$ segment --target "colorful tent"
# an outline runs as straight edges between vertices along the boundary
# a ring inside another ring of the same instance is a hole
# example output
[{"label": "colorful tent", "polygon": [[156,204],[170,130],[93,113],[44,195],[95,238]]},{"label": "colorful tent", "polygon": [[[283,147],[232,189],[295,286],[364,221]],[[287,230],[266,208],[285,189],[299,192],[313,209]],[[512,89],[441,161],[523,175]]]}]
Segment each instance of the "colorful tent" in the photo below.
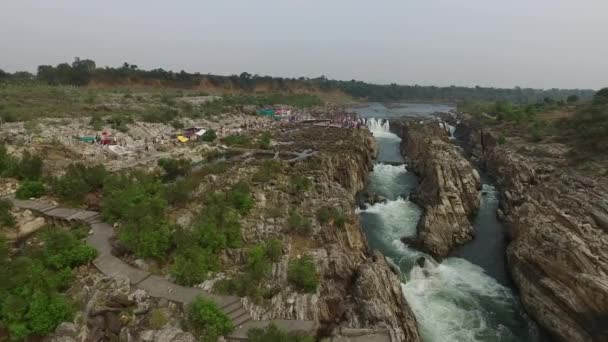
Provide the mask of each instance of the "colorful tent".
[{"label": "colorful tent", "polygon": [[84,142],[91,143],[95,141],[95,137],[89,136],[81,136],[83,137],[79,137],[78,140]]},{"label": "colorful tent", "polygon": [[183,143],[187,142],[188,141],[190,140],[186,137],[182,135],[178,135],[177,137],[178,141],[182,142]]}]

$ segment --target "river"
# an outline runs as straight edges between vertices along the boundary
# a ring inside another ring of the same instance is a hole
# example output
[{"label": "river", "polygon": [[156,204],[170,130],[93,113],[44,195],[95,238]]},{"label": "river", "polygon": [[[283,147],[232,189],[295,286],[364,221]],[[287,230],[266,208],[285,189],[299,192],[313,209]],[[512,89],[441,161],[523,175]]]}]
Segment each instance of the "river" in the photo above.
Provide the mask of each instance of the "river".
[{"label": "river", "polygon": [[[407,198],[417,186],[417,176],[409,172],[399,151],[400,137],[390,132],[389,120],[402,116],[427,115],[439,110],[446,110],[446,106],[417,104],[387,108],[380,104],[371,104],[366,107],[361,106],[354,109],[362,117],[373,118],[370,127],[379,145],[379,153],[374,170],[370,175],[368,189],[388,199],[386,203],[367,205],[359,211],[361,222],[371,247],[380,251],[398,265],[401,271],[403,293],[418,320],[419,330],[425,342],[478,341],[544,341],[535,325],[524,312],[509,278],[505,263],[504,229],[495,216],[499,195],[489,178],[483,176],[482,203],[474,223],[477,233],[476,238],[453,252],[451,256],[438,263],[429,256],[402,243],[400,237],[416,235],[416,227],[423,210]],[[415,261],[422,256],[426,259],[422,267]]]}]

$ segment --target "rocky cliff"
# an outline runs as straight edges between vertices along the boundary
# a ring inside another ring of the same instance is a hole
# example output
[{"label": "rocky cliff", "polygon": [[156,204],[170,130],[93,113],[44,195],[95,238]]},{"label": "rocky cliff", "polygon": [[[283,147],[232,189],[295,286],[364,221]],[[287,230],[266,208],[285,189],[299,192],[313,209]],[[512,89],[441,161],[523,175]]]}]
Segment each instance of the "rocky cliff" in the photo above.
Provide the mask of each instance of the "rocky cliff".
[{"label": "rocky cliff", "polygon": [[[370,250],[354,209],[354,195],[364,188],[368,174],[372,168],[376,150],[375,141],[367,131],[318,128],[311,128],[291,132],[280,137],[285,141],[294,141],[299,146],[285,144],[290,148],[315,150],[319,152],[315,158],[307,163],[295,163],[289,173],[305,175],[314,182],[314,191],[303,192],[293,196],[279,190],[287,184],[264,190],[265,207],[277,203],[286,208],[291,204],[301,210],[302,215],[311,219],[310,233],[305,236],[290,234],[283,228],[288,224],[281,218],[273,219],[273,223],[250,225],[246,234],[263,238],[266,233],[270,236],[278,232],[289,239],[289,255],[273,268],[273,282],[280,285],[281,289],[270,301],[270,305],[259,307],[253,304],[249,306],[253,317],[263,319],[302,319],[315,321],[319,328],[319,336],[336,338],[340,336],[380,336],[391,341],[419,341],[416,320],[403,296],[399,277],[390,268],[385,257]],[[287,280],[288,259],[296,258],[302,255],[310,255],[314,258],[321,279],[319,291],[312,294],[299,293],[289,286]],[[335,208],[345,216],[344,224],[333,222],[321,222],[316,214],[321,207]],[[279,177],[276,182],[282,184],[283,180]]]},{"label": "rocky cliff", "polygon": [[605,177],[595,177],[577,172],[568,164],[565,155],[566,149],[560,144],[541,144],[519,143],[514,139],[509,143],[501,145],[496,142],[498,134],[476,128],[472,129],[464,127],[465,136],[469,141],[474,156],[480,159],[491,173],[496,176],[503,192],[504,200],[498,213],[508,225],[511,241],[507,249],[508,265],[514,281],[519,288],[522,301],[527,311],[558,341],[608,341],[608,185]]},{"label": "rocky cliff", "polygon": [[446,132],[434,121],[424,123],[408,122],[401,127],[402,151],[409,160],[409,164],[420,177],[420,182],[416,192],[412,194],[412,200],[424,207],[424,213],[417,227],[418,231],[417,242],[421,247],[436,257],[444,257],[456,246],[473,238],[474,231],[469,219],[479,208],[481,184],[479,174],[448,140]]}]

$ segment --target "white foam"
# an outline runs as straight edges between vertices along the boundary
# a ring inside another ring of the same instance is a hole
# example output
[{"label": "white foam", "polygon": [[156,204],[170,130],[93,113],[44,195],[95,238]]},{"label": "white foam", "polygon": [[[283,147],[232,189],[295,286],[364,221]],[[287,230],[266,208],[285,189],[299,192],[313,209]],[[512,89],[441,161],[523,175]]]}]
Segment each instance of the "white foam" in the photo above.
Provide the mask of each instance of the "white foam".
[{"label": "white foam", "polygon": [[384,203],[377,203],[373,205],[367,205],[365,210],[357,209],[357,213],[375,214],[378,215],[383,225],[383,231],[386,241],[391,241],[398,240],[402,237],[407,236],[412,236],[416,234],[416,225],[420,218],[422,211],[417,205],[410,201],[399,197],[396,201],[388,201]]},{"label": "white foam", "polygon": [[511,339],[515,337],[505,325],[493,330],[486,319],[497,313],[488,311],[482,302],[491,302],[491,307],[503,310],[515,307],[515,299],[509,290],[488,275],[479,267],[463,259],[457,258],[448,258],[441,264],[435,265],[431,262],[425,263],[425,267],[414,266],[410,272],[407,283],[402,285],[403,293],[416,315],[424,340],[429,342],[450,341],[460,341],[471,342],[488,340],[488,334],[495,335],[495,340]]},{"label": "white foam", "polygon": [[378,132],[390,132],[390,124],[388,120],[382,119],[370,118],[366,120],[366,124],[369,130],[375,133]]}]

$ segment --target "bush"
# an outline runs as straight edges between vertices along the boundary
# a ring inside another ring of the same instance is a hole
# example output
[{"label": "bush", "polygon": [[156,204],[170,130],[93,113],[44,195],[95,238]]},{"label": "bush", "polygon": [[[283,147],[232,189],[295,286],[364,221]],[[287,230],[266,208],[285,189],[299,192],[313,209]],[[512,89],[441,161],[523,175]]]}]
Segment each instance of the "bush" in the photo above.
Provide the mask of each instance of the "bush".
[{"label": "bush", "polygon": [[235,134],[234,135],[230,135],[223,138],[220,140],[228,146],[248,146],[249,144],[249,138],[246,137],[241,135]]},{"label": "bush", "polygon": [[170,272],[178,284],[188,286],[193,286],[201,283],[208,278],[207,276],[210,271],[216,271],[219,267],[219,262],[216,254],[207,249],[204,249],[191,242],[178,244],[175,257]]},{"label": "bush", "polygon": [[191,163],[189,160],[181,158],[180,159],[166,158],[160,158],[157,163],[165,172],[165,180],[172,180],[178,177],[186,175],[192,169]]},{"label": "bush", "polygon": [[210,142],[214,141],[217,137],[215,130],[211,129],[209,129],[201,136],[201,140],[208,142]]},{"label": "bush", "polygon": [[[15,219],[11,212],[13,205],[11,201],[1,199],[0,202],[0,225],[6,227],[12,227],[16,224]],[[2,248],[2,241],[0,241],[0,248]],[[0,253],[0,263],[1,261],[2,256]]]},{"label": "bush", "polygon": [[37,155],[33,155],[28,151],[24,151],[18,165],[18,178],[26,180],[39,180],[42,176],[42,169],[43,163],[41,158]]},{"label": "bush", "polygon": [[269,159],[271,160],[266,160],[262,162],[262,163],[258,169],[251,178],[255,182],[267,182],[271,180],[282,170],[282,166],[281,162],[273,159]]},{"label": "bush", "polygon": [[289,231],[299,234],[306,234],[310,233],[311,229],[311,224],[309,219],[301,216],[298,212],[292,211],[288,219],[288,225]]},{"label": "bush", "polygon": [[250,194],[250,188],[246,183],[240,182],[234,185],[228,194],[228,200],[234,208],[242,214],[246,213],[253,207],[254,203],[253,199]]},{"label": "bush", "polygon": [[95,249],[78,241],[74,235],[59,228],[51,227],[43,232],[42,239],[45,244],[45,248],[43,255],[45,265],[56,270],[61,270],[67,267],[70,268],[90,262],[96,257],[97,253]]},{"label": "bush", "polygon": [[165,188],[164,195],[169,204],[178,207],[182,207],[186,205],[189,201],[192,195],[192,191],[195,187],[191,179],[185,178],[186,179],[181,179],[172,184],[167,185]]},{"label": "bush", "polygon": [[498,141],[497,141],[499,145],[504,145],[506,142],[506,137],[503,135],[501,135],[498,139]]},{"label": "bush", "polygon": [[155,330],[159,330],[160,329],[168,322],[168,318],[163,310],[158,308],[153,308],[148,314],[148,323],[151,328]]},{"label": "bush", "polygon": [[20,185],[15,194],[16,198],[21,199],[37,198],[40,197],[46,193],[46,190],[43,183],[38,181],[23,181]]},{"label": "bush", "polygon": [[258,147],[261,149],[270,149],[271,145],[271,136],[268,132],[264,132],[261,136],[258,143]]},{"label": "bush", "polygon": [[295,175],[290,177],[291,193],[296,194],[301,192],[305,192],[310,190],[312,186],[312,184],[311,180],[307,177],[299,175]]},{"label": "bush", "polygon": [[294,285],[298,289],[308,293],[312,293],[316,292],[318,285],[318,280],[316,267],[311,257],[307,256],[302,257],[302,258],[290,261],[288,267],[288,281]]},{"label": "bush", "polygon": [[124,114],[115,114],[107,120],[107,123],[111,125],[111,128],[119,131],[124,133],[128,132],[129,129],[127,125],[133,123],[133,120],[130,115]]},{"label": "bush", "polygon": [[201,342],[215,342],[221,336],[228,334],[234,330],[231,320],[219,309],[215,303],[201,296],[197,296],[195,300],[188,306],[187,311],[188,322],[190,326],[199,337]]},{"label": "bush", "polygon": [[95,131],[101,131],[103,128],[103,119],[101,115],[97,113],[94,113],[91,117],[90,121],[89,123]]},{"label": "bush", "polygon": [[158,221],[151,217],[146,217],[139,220],[129,220],[123,224],[120,230],[119,237],[136,256],[143,258],[162,258],[170,246],[171,238],[171,232],[168,224],[165,220]]},{"label": "bush", "polygon": [[270,324],[264,328],[254,328],[250,329],[247,333],[247,337],[250,342],[313,342],[315,341],[314,337],[308,336],[304,334],[300,333],[288,333],[280,329],[274,324]]},{"label": "bush", "polygon": [[69,164],[65,174],[58,178],[53,179],[51,186],[52,192],[68,203],[78,204],[83,201],[87,193],[101,189],[107,176],[107,171],[103,165],[87,166],[82,163]]},{"label": "bush", "polygon": [[321,207],[317,212],[317,218],[320,223],[323,224],[329,223],[331,220],[335,226],[339,227],[343,227],[346,223],[347,219],[343,212],[337,208],[329,207]]},{"label": "bush", "polygon": [[22,255],[9,259],[5,243],[0,241],[0,303],[0,321],[10,335],[10,340],[28,340],[28,336],[44,336],[53,331],[59,323],[72,320],[74,311],[72,304],[60,291],[68,288],[72,275],[71,268],[90,261],[94,256],[95,250],[78,241],[71,233],[51,228],[42,232],[42,238],[45,245],[26,246]]},{"label": "bush", "polygon": [[141,172],[135,172],[131,173],[120,173],[106,179],[103,189],[102,213],[105,219],[110,222],[116,222],[123,219],[136,221],[140,218],[149,217],[159,220],[163,218],[167,204],[164,198],[164,189],[161,183],[152,175]]},{"label": "bush", "polygon": [[162,257],[169,247],[171,234],[170,228],[166,218],[167,201],[164,197],[164,189],[161,183],[151,175],[140,172],[129,174],[120,174],[114,177],[109,177],[104,186],[102,205],[102,213],[105,219],[111,222],[122,221],[122,226],[118,237],[139,257]]},{"label": "bush", "polygon": [[271,269],[271,264],[266,253],[266,249],[264,245],[257,245],[250,249],[247,260],[247,270],[250,275],[252,279],[258,282],[266,277],[270,273]]},{"label": "bush", "polygon": [[278,262],[283,254],[283,245],[281,241],[275,238],[272,239],[268,241],[267,241],[265,245],[266,255],[272,262]]}]

